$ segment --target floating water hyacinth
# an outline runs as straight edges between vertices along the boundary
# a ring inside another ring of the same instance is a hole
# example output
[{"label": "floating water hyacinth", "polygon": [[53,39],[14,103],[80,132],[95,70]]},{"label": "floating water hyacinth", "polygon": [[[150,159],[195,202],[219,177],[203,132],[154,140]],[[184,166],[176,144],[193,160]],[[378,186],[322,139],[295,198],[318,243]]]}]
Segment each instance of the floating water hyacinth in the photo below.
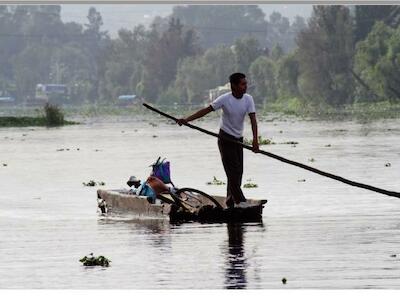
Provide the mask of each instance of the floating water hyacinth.
[{"label": "floating water hyacinth", "polygon": [[288,142],[283,142],[279,144],[284,144],[295,145],[300,144],[298,142],[294,141],[286,141]]},{"label": "floating water hyacinth", "polygon": [[96,186],[96,182],[92,180],[90,180],[90,181],[86,183],[85,182],[81,183],[85,186]]},{"label": "floating water hyacinth", "polygon": [[90,253],[89,256],[85,256],[79,260],[79,261],[83,263],[84,266],[98,266],[109,267],[111,260],[103,256],[99,256],[97,257],[93,256],[93,253]]},{"label": "floating water hyacinth", "polygon": [[[259,145],[272,145],[276,143],[271,141],[273,140],[268,139],[265,139],[261,136],[258,136],[258,141]],[[244,139],[243,143],[249,145],[253,144],[252,143],[252,139]]]},{"label": "floating water hyacinth", "polygon": [[264,145],[275,144],[275,142],[271,142],[273,141],[269,139],[265,139],[261,137],[263,136],[258,136],[258,139],[259,145]]},{"label": "floating water hyacinth", "polygon": [[249,179],[248,178],[246,185],[245,183],[243,187],[246,188],[256,188],[259,186],[255,183],[251,182],[253,180]]},{"label": "floating water hyacinth", "polygon": [[214,175],[213,177],[213,181],[209,182],[207,182],[207,185],[225,185],[226,183],[220,180],[218,180]]},{"label": "floating water hyacinth", "polygon": [[90,181],[86,183],[85,182],[81,183],[85,186],[97,186],[95,185],[104,186],[105,184],[106,183],[102,181],[98,182],[93,181],[95,180],[90,180]]}]

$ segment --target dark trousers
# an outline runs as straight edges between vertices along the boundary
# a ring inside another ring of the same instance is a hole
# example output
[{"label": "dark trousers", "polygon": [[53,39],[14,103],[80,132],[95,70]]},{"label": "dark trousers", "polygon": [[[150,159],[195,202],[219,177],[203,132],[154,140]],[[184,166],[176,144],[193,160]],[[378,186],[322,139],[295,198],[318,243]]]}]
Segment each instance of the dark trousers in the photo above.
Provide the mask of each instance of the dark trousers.
[{"label": "dark trousers", "polygon": [[[233,204],[233,202],[239,203],[240,202],[245,202],[246,200],[241,189],[242,178],[243,172],[243,148],[242,146],[229,141],[224,140],[220,137],[218,140],[218,145],[223,165],[227,178],[227,203]],[[220,129],[219,136],[233,139],[238,141],[243,142],[243,138],[237,138],[227,133]]]}]

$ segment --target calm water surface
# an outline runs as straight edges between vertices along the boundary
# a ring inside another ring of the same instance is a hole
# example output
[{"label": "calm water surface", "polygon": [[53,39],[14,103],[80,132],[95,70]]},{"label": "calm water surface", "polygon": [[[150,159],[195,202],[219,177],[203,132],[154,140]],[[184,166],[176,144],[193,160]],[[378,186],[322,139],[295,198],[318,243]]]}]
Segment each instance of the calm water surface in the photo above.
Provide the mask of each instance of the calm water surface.
[{"label": "calm water surface", "polygon": [[[247,197],[268,199],[262,224],[196,224],[171,225],[167,221],[151,219],[137,220],[132,215],[104,217],[96,213],[96,187],[86,187],[81,184],[90,180],[106,182],[106,188],[122,188],[130,175],[146,178],[150,171],[149,165],[159,156],[167,157],[171,162],[172,180],[180,187],[189,186],[214,194],[224,195],[225,187],[205,185],[215,177],[226,181],[215,139],[185,128],[173,126],[160,119],[151,120],[157,127],[140,118],[99,119],[86,120],[85,124],[60,128],[34,128],[0,129],[0,288],[131,288],[135,289],[240,288],[256,289],[295,288],[400,288],[400,200],[346,185],[245,150],[245,179],[258,184],[258,188],[244,190]],[[351,122],[329,122],[278,120],[260,122],[260,134],[275,141],[276,145],[263,146],[264,150],[355,180],[392,190],[400,191],[400,124],[394,120],[364,125]],[[111,268],[83,267],[78,259],[92,252],[96,255],[104,255],[112,260]],[[217,119],[195,123],[216,132]],[[283,142],[298,141],[296,148]],[[248,123],[245,136],[251,136]],[[281,284],[284,276],[288,284]]]}]

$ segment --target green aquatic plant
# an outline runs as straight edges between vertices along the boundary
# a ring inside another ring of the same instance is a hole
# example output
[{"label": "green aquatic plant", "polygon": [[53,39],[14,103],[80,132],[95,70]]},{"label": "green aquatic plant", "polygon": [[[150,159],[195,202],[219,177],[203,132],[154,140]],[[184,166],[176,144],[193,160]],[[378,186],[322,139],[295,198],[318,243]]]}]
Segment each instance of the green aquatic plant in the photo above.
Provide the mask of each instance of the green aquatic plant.
[{"label": "green aquatic plant", "polygon": [[86,183],[84,181],[83,184],[85,186],[96,186],[96,182],[94,180],[90,180],[90,181]]},{"label": "green aquatic plant", "polygon": [[50,104],[46,104],[43,109],[43,111],[38,110],[40,109],[35,109],[34,113],[39,115],[37,116],[0,116],[0,127],[16,127],[39,126],[51,126],[72,125],[80,123],[65,120],[64,115],[62,111],[59,107]]},{"label": "green aquatic plant", "polygon": [[98,185],[100,186],[104,186],[106,183],[102,181],[98,182],[94,181],[95,180],[90,180],[90,181],[85,183],[84,181],[83,184],[85,186],[94,186]]},{"label": "green aquatic plant", "polygon": [[103,256],[99,256],[97,257],[93,256],[93,253],[90,253],[89,256],[85,256],[79,260],[79,261],[83,263],[84,266],[98,266],[109,267],[111,260]]},{"label": "green aquatic plant", "polygon": [[[259,134],[258,139],[259,146],[260,145],[272,145],[276,143],[274,142],[270,139],[265,139],[261,136]],[[243,143],[248,145],[252,145],[252,141],[254,140],[250,139],[247,139],[245,138],[243,142]]]},{"label": "green aquatic plant", "polygon": [[247,183],[246,183],[242,186],[245,188],[256,188],[259,186],[255,183],[253,183],[251,179],[247,179]]},{"label": "green aquatic plant", "polygon": [[218,180],[214,175],[213,177],[213,181],[205,183],[208,185],[225,185],[226,183],[220,180]]},{"label": "green aquatic plant", "polygon": [[52,104],[47,103],[44,107],[45,117],[47,126],[57,126],[64,125],[65,121],[64,119],[64,115],[60,108],[56,105],[52,105]]},{"label": "green aquatic plant", "polygon": [[295,145],[300,144],[298,142],[294,141],[290,141],[286,142],[283,142],[279,144],[284,144]]},{"label": "green aquatic plant", "polygon": [[259,186],[257,184],[253,183],[247,183],[242,187],[247,188],[256,188]]},{"label": "green aquatic plant", "polygon": [[46,126],[46,122],[44,118],[42,117],[31,117],[25,116],[21,117],[7,116],[3,116],[1,117],[0,118],[0,127],[16,127],[37,126]]},{"label": "green aquatic plant", "polygon": [[271,141],[273,140],[268,139],[264,139],[262,136],[258,136],[258,139],[259,145],[271,145],[276,143]]}]

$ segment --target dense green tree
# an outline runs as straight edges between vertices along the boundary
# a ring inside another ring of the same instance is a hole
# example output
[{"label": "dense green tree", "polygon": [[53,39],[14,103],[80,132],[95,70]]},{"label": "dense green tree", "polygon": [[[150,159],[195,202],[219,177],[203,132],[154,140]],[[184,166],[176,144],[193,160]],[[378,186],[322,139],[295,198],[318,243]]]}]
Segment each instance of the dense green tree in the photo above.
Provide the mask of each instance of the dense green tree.
[{"label": "dense green tree", "polygon": [[63,46],[55,50],[50,61],[50,82],[57,83],[67,84],[70,89],[72,102],[79,103],[89,98],[91,89],[93,88],[91,80],[91,67],[87,57],[80,47],[72,43]]},{"label": "dense green tree", "polygon": [[204,48],[209,48],[214,47],[219,44],[224,44],[229,46],[233,44],[235,40],[245,35],[252,34],[258,40],[260,44],[264,45],[267,26],[264,13],[258,6],[254,5],[189,5],[185,6],[177,6],[173,8],[172,18],[178,18],[187,26],[196,30],[199,36],[201,44]]},{"label": "dense green tree", "polygon": [[48,78],[49,78],[50,68],[49,54],[50,50],[46,47],[38,45],[36,46],[27,48],[17,55],[13,61],[14,67],[15,78],[17,90],[17,97],[21,99],[27,96],[27,97],[34,98],[36,84],[42,82],[47,82]]},{"label": "dense green tree", "polygon": [[377,21],[383,21],[386,25],[390,25],[396,27],[398,23],[400,15],[400,6],[384,5],[358,5],[354,7],[355,17],[355,25],[354,34],[355,42],[365,39],[368,34],[371,30],[374,25]]},{"label": "dense green tree", "polygon": [[214,87],[226,84],[228,81],[228,76],[233,73],[237,70],[236,63],[236,57],[232,47],[228,47],[224,45],[220,45],[216,47],[208,49],[204,54],[204,59],[206,63],[211,67],[211,73],[207,76],[212,76],[214,81],[210,88],[214,88]]},{"label": "dense green tree", "polygon": [[230,74],[234,72],[243,72],[248,74],[253,95],[265,104],[281,99],[296,98],[315,104],[324,103],[337,106],[355,101],[372,101],[386,99],[396,102],[400,100],[400,49],[400,6],[350,6],[351,14],[348,6],[315,6],[312,16],[307,25],[303,18],[297,16],[292,23],[276,11],[267,18],[257,5],[240,5],[230,6],[214,5],[196,6],[192,5],[175,7],[170,17],[156,17],[149,30],[143,26],[120,30],[117,37],[111,39],[103,27],[103,19],[95,8],[89,8],[86,25],[61,21],[61,5],[1,5],[0,12],[0,93],[14,92],[19,100],[34,97],[36,83],[66,83],[76,104],[86,100],[111,102],[121,94],[137,94],[148,100],[163,103],[201,103],[207,99],[209,90],[226,83]]},{"label": "dense green tree", "polygon": [[9,10],[8,6],[2,5],[0,7],[0,67],[1,65],[0,74],[0,81],[4,87],[2,88],[0,85],[0,90],[5,89],[6,83],[12,81],[13,74],[12,71],[12,63],[10,58],[14,53],[14,46],[16,41],[15,37],[11,36],[15,29],[12,23],[12,14]]},{"label": "dense green tree", "polygon": [[271,103],[276,100],[277,95],[276,72],[276,67],[274,62],[270,59],[264,56],[260,56],[252,63],[249,72],[250,76],[251,84],[255,86],[254,96],[258,99],[258,103],[262,102],[264,106],[265,105]]},{"label": "dense green tree", "polygon": [[[221,85],[225,85],[228,81],[228,76],[235,71],[235,56],[231,48],[221,45],[217,47],[208,49],[203,55],[195,57],[190,57],[182,61],[179,65],[177,74],[177,78],[174,84],[174,88],[180,100],[175,102],[201,103],[208,100],[208,90],[209,90]],[[169,91],[167,94],[172,95]]]},{"label": "dense green tree", "polygon": [[272,49],[270,54],[271,58],[272,59],[276,61],[278,60],[282,57],[284,53],[282,47],[281,48],[280,44],[276,44]]},{"label": "dense green tree", "polygon": [[282,58],[278,63],[277,72],[277,80],[278,98],[285,98],[298,97],[299,93],[298,82],[300,74],[299,62],[295,52],[294,53],[290,53]]},{"label": "dense green tree", "polygon": [[[393,29],[381,22],[377,22],[365,40],[358,43],[355,62],[355,67],[356,71],[362,79],[372,90],[376,94],[382,99],[394,101],[400,101],[400,28]],[[365,91],[359,93],[359,100],[364,101],[369,99],[361,98],[366,96]],[[364,86],[360,86],[357,90],[364,90]]]},{"label": "dense green tree", "polygon": [[336,106],[352,102],[353,94],[353,80],[351,72],[353,61],[353,53],[352,20],[349,13],[349,9],[344,6],[314,6],[313,13],[309,22],[308,28],[300,32],[297,42],[298,44],[298,55],[300,63],[300,72],[299,85],[301,93],[308,101],[317,102],[324,102],[331,105]]},{"label": "dense green tree", "polygon": [[145,55],[144,50],[146,42],[146,37],[147,33],[145,29],[141,24],[132,30],[122,29],[118,32],[118,38],[112,41],[110,50],[107,54],[107,58],[105,68],[106,69],[100,89],[103,100],[115,100],[120,94],[137,94],[137,86],[142,78],[143,62]]},{"label": "dense green tree", "polygon": [[204,102],[207,95],[207,91],[215,86],[215,75],[212,71],[211,65],[207,63],[203,56],[197,57],[189,57],[183,60],[180,65],[178,71],[177,78],[175,84],[176,90],[178,91],[178,95],[181,101],[180,102],[190,103],[191,104],[196,103],[200,103]]},{"label": "dense green tree", "polygon": [[186,30],[179,19],[170,18],[168,30],[164,31],[162,34],[158,33],[155,27],[152,28],[147,45],[143,66],[144,67],[142,80],[140,83],[140,89],[143,96],[150,100],[156,101],[158,95],[169,86],[169,84],[175,81],[177,70],[179,60],[196,55],[200,50],[197,44],[195,33],[191,30]]},{"label": "dense green tree", "polygon": [[236,40],[233,47],[233,51],[235,55],[236,66],[237,72],[247,73],[251,64],[256,58],[262,54],[262,50],[259,43],[257,39],[251,36],[246,36]]},{"label": "dense green tree", "polygon": [[267,47],[271,49],[273,47],[277,44],[285,45],[286,47],[287,41],[284,39],[288,37],[288,32],[290,29],[290,23],[288,18],[284,17],[278,12],[273,12],[269,17],[269,22],[268,31],[266,37],[267,41],[266,43]]},{"label": "dense green tree", "polygon": [[106,60],[106,56],[108,52],[108,47],[110,47],[110,40],[107,31],[102,31],[101,28],[103,24],[101,15],[94,7],[90,7],[88,13],[87,20],[88,18],[88,23],[84,24],[85,28],[83,32],[85,46],[88,56],[90,67],[90,72],[91,76],[90,80],[92,84],[92,88],[89,94],[89,98],[92,102],[99,98],[99,92],[101,84],[104,79]]}]

